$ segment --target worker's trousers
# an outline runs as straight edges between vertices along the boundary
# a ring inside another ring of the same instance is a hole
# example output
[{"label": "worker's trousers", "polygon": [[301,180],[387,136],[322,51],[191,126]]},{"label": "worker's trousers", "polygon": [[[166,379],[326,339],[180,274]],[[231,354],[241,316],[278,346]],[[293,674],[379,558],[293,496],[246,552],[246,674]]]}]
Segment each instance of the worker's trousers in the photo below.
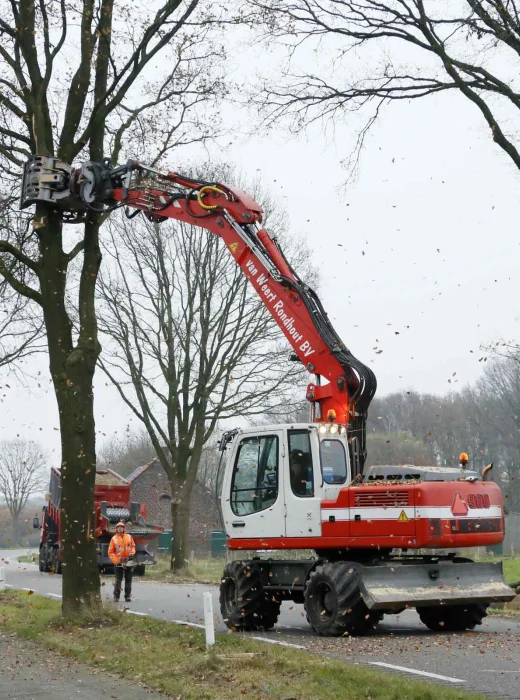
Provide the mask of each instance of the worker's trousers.
[{"label": "worker's trousers", "polygon": [[133,568],[120,566],[115,566],[115,574],[114,597],[115,599],[119,599],[121,592],[121,588],[123,577],[124,575],[125,583],[124,592],[125,598],[131,598],[131,593],[133,572]]}]

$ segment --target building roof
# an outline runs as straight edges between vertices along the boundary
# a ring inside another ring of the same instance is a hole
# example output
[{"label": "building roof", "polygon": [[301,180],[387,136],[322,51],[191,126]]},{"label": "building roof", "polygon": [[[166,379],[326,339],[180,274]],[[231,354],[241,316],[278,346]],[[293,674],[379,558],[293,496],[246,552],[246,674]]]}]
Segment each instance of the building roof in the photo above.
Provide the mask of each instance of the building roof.
[{"label": "building roof", "polygon": [[160,464],[158,459],[154,459],[148,463],[137,468],[126,477],[126,482],[131,483],[141,474],[149,467],[157,463]]}]

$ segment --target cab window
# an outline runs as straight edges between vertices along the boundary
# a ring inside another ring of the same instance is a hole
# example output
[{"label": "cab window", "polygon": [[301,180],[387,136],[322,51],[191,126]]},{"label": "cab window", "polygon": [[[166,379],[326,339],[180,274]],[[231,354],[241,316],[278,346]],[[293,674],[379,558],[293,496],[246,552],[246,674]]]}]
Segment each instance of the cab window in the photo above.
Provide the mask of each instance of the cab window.
[{"label": "cab window", "polygon": [[343,484],[347,478],[347,465],[345,449],[343,443],[338,440],[322,440],[320,443],[320,455],[323,478],[324,482],[328,484]]},{"label": "cab window", "polygon": [[314,483],[312,457],[310,443],[309,430],[292,430],[288,431],[289,449],[289,459],[290,479],[291,489],[295,496],[302,497],[310,497],[314,496]]},{"label": "cab window", "polygon": [[247,437],[241,440],[235,464],[231,489],[231,506],[234,514],[240,516],[251,514],[266,509],[274,504],[278,495],[278,437],[271,435],[257,437]]}]

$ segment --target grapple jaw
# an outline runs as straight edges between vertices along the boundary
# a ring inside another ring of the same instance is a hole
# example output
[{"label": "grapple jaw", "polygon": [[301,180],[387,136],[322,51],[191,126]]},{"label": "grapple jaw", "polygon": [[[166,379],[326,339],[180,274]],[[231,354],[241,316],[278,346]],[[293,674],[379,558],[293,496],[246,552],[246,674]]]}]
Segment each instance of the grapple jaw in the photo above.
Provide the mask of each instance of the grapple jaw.
[{"label": "grapple jaw", "polygon": [[120,168],[113,168],[108,161],[82,163],[79,168],[75,168],[55,157],[35,155],[28,158],[24,167],[20,205],[21,209],[40,203],[64,212],[64,220],[71,222],[83,221],[88,210],[103,212],[108,204],[109,210],[114,203],[112,197],[115,182],[121,185],[121,177],[131,170],[135,165],[133,161]]}]

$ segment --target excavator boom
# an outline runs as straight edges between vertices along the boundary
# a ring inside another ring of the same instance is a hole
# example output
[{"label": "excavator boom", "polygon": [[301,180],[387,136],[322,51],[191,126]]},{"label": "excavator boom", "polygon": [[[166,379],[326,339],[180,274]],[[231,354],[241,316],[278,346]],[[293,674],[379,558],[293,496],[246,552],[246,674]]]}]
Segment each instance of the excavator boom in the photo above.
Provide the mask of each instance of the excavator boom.
[{"label": "excavator boom", "polygon": [[355,475],[362,472],[366,451],[366,418],[368,406],[376,390],[376,377],[369,368],[355,358],[336,333],[315,292],[302,281],[286,259],[277,240],[261,225],[263,213],[260,205],[246,192],[226,184],[195,179],[173,172],[163,173],[143,165],[138,161],[128,161],[126,165],[114,167],[107,162],[85,162],[77,169],[52,157],[33,156],[26,163],[23,182],[21,208],[40,202],[62,209],[73,221],[83,220],[89,211],[108,212],[121,207],[143,212],[150,221],[157,222],[172,219],[204,228],[221,238],[293,348],[296,357],[315,378],[308,386],[306,396],[313,406],[313,420],[334,421],[346,428],[352,449],[352,459]]}]

